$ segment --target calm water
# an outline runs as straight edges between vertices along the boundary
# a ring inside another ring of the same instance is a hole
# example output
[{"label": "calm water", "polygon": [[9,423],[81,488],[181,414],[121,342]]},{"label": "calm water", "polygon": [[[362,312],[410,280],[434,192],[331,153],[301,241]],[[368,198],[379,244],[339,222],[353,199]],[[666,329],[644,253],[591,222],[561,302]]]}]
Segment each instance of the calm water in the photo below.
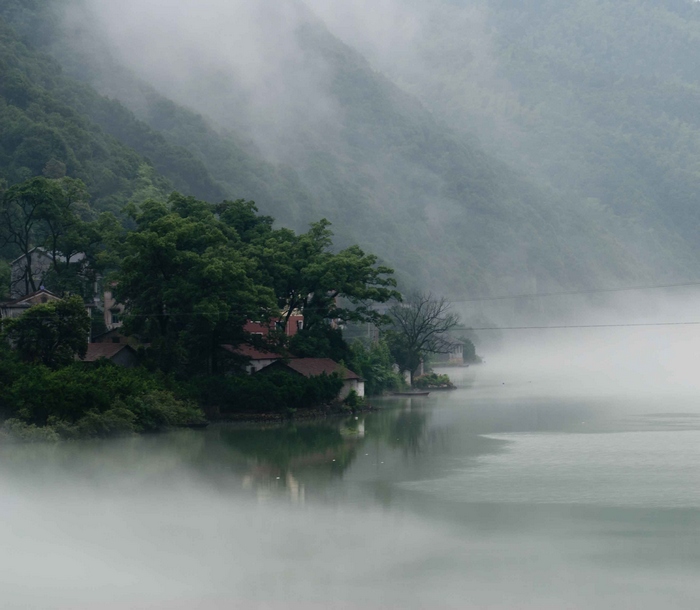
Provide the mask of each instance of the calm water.
[{"label": "calm water", "polygon": [[592,393],[576,398],[538,380],[498,375],[487,366],[457,372],[461,389],[420,398],[390,398],[379,401],[381,412],[340,421],[278,426],[212,426],[209,430],[99,443],[0,448],[0,608],[9,609],[426,608],[700,608],[700,410],[691,394],[669,398]]}]

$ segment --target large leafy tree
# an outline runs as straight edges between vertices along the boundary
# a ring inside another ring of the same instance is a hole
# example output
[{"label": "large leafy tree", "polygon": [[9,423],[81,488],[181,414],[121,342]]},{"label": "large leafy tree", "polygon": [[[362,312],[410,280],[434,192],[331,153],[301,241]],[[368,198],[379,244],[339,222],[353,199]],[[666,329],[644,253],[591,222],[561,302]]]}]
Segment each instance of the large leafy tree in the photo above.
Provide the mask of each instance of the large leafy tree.
[{"label": "large leafy tree", "polygon": [[451,304],[443,297],[436,297],[430,293],[414,292],[407,297],[404,302],[393,306],[388,312],[392,323],[386,334],[386,338],[395,359],[401,370],[410,372],[411,378],[425,356],[430,354],[449,353],[454,345],[448,333],[460,324],[459,316],[451,311]]},{"label": "large leafy tree", "polygon": [[127,329],[152,343],[158,364],[162,369],[186,374],[218,372],[220,344],[239,344],[246,338],[243,328],[247,320],[268,320],[275,312],[274,294],[270,288],[255,281],[257,262],[248,257],[236,232],[221,221],[210,204],[174,193],[166,204],[150,200],[130,212],[137,229],[128,234],[122,249],[123,261],[116,278],[116,292],[118,299],[127,305]]},{"label": "large leafy tree", "polygon": [[[54,179],[35,177],[9,188],[0,199],[0,245],[6,247],[15,256],[22,258],[21,267],[23,272],[13,277],[14,288],[25,294],[33,292],[48,281],[53,290],[60,293],[84,291],[84,285],[93,282],[95,277],[87,277],[96,270],[95,257],[100,247],[102,235],[101,227],[108,219],[96,220],[88,203],[88,194],[82,181],[66,178]],[[35,269],[32,251],[38,247],[43,248],[52,259],[49,269]]]},{"label": "large leafy tree", "polygon": [[86,355],[90,325],[90,318],[81,297],[74,296],[67,299],[33,306],[19,318],[6,321],[3,328],[3,335],[14,348],[22,361],[33,364],[42,364],[53,369],[70,364],[77,357],[82,358]]},{"label": "large leafy tree", "polygon": [[282,314],[282,321],[285,326],[291,316],[299,313],[304,316],[304,329],[295,337],[292,347],[302,355],[314,355],[341,358],[351,356],[338,328],[348,322],[372,322],[378,325],[387,321],[373,306],[401,296],[397,291],[392,269],[378,264],[377,256],[365,253],[357,245],[333,253],[330,223],[325,219],[311,225],[309,231],[299,235],[286,229],[264,231],[251,242],[251,250],[263,263],[266,279],[274,288],[278,308]]},{"label": "large leafy tree", "polygon": [[254,203],[241,200],[233,202],[224,202],[216,207],[218,217],[240,239],[248,257],[261,262],[256,271],[258,281],[273,288],[283,328],[294,314],[304,315],[304,327],[292,342],[291,348],[299,355],[331,357],[337,359],[350,359],[351,354],[338,327],[348,322],[372,322],[378,325],[387,321],[373,306],[401,296],[396,292],[392,269],[378,264],[377,256],[365,253],[356,245],[334,253],[329,221],[324,219],[313,224],[307,232],[299,235],[287,228],[274,229],[272,217],[259,215]]}]

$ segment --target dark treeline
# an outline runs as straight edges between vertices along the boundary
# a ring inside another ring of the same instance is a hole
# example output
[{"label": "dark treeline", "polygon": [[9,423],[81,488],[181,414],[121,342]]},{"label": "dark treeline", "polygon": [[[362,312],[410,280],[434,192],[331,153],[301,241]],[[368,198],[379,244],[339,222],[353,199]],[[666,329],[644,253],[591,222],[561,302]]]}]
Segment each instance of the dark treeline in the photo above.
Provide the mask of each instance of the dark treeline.
[{"label": "dark treeline", "polygon": [[[61,0],[27,3],[5,0],[0,3],[0,16],[22,33],[23,39],[7,34],[17,70],[32,87],[40,87],[45,96],[71,107],[94,132],[129,151],[132,165],[110,170],[121,190],[113,196],[122,203],[168,192],[169,185],[208,201],[248,197],[286,226],[301,230],[317,217],[332,220],[340,247],[356,243],[391,263],[403,285],[443,291],[446,285],[455,297],[473,290],[503,292],[506,284],[515,292],[529,291],[532,287],[586,286],[628,278],[649,278],[659,262],[676,261],[672,255],[644,256],[630,249],[638,234],[627,225],[523,175],[486,153],[480,142],[432,116],[422,105],[373,68],[355,49],[343,44],[314,19],[296,33],[307,66],[325,65],[327,72],[320,95],[338,107],[338,116],[327,125],[300,116],[298,123],[279,125],[285,136],[267,146],[275,149],[275,159],[267,158],[239,132],[240,125],[223,123],[223,118],[202,116],[172,101],[117,62],[97,30],[77,25],[68,38],[61,29]],[[201,71],[199,83],[230,117],[249,117],[251,108],[233,108],[231,100],[245,99],[245,95],[216,98],[221,75]],[[69,165],[67,175],[84,180],[99,210],[111,200],[97,188],[101,178]],[[24,42],[27,41],[60,59],[66,73],[121,101],[101,97],[91,87],[61,75],[56,63]],[[59,128],[63,142],[73,142]],[[44,170],[37,160],[33,173]]]},{"label": "dark treeline", "polygon": [[[54,255],[54,264],[35,280],[36,270],[28,269],[21,281],[24,294],[45,286],[63,299],[33,306],[22,317],[3,320],[0,365],[0,410],[16,433],[24,426],[40,426],[66,437],[153,430],[160,426],[196,423],[203,418],[196,404],[223,412],[292,412],[333,403],[343,383],[337,374],[306,378],[280,373],[252,377],[245,374],[246,357],[235,352],[238,346],[247,345],[294,357],[329,358],[358,369],[376,393],[398,382],[390,355],[381,342],[373,347],[348,346],[340,328],[352,322],[381,324],[387,321],[372,305],[400,298],[392,272],[356,246],[334,251],[328,221],[318,221],[305,234],[274,226],[272,217],[260,215],[252,202],[241,200],[212,204],[173,192],[166,202],[151,200],[128,206],[124,224],[109,213],[94,215],[81,182],[72,179],[35,177],[2,192],[0,237],[7,253],[18,258],[21,268],[37,246]],[[93,299],[96,283],[110,287],[118,301],[125,305],[123,334],[132,337],[139,347],[139,366],[126,371],[106,361],[98,365],[84,363],[91,322],[84,303]],[[303,314],[303,326],[291,337],[281,330],[294,314]],[[271,330],[264,337],[245,328],[252,320]]]}]

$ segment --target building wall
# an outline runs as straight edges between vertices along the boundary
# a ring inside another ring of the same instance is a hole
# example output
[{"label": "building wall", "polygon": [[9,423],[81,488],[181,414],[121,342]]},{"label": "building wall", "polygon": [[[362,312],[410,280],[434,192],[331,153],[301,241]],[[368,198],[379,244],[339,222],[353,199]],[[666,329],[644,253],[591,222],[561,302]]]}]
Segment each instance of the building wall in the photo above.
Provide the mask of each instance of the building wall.
[{"label": "building wall", "polygon": [[[19,299],[34,291],[30,285],[28,285],[28,278],[25,278],[26,274],[27,262],[25,257],[21,257],[13,261],[11,268],[11,282],[10,295],[11,299]],[[35,285],[36,291],[40,288],[46,275],[50,269],[52,262],[50,257],[40,249],[36,249],[30,253],[31,259],[32,275]]]},{"label": "building wall", "polygon": [[105,325],[108,330],[119,328],[123,325],[123,321],[122,317],[124,312],[124,306],[116,301],[111,290],[106,290],[103,297],[104,301],[104,319]]},{"label": "building wall", "polygon": [[359,397],[365,397],[365,382],[361,380],[353,379],[343,381],[343,386],[340,392],[339,397],[340,400],[344,400],[350,393],[353,389],[357,393]]},{"label": "building wall", "polygon": [[278,360],[278,358],[273,359],[251,359],[250,364],[246,369],[249,374],[255,373],[264,368],[272,364]]},{"label": "building wall", "polygon": [[114,357],[110,360],[117,365],[126,368],[134,368],[137,364],[137,356],[130,349],[126,348],[117,353]]}]

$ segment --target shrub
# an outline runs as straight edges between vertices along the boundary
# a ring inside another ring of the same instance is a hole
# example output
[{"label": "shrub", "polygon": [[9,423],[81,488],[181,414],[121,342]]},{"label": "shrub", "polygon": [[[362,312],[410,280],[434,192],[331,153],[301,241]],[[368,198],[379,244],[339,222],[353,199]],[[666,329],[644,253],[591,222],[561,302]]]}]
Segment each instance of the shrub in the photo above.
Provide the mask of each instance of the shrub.
[{"label": "shrub", "polygon": [[58,434],[52,427],[38,427],[33,424],[28,424],[18,419],[11,419],[6,421],[0,430],[0,438],[4,438],[12,442],[34,443],[37,442],[55,442],[61,439]]},{"label": "shrub", "polygon": [[383,340],[372,344],[367,348],[361,341],[356,341],[352,346],[352,359],[350,363],[350,369],[364,378],[368,395],[377,395],[386,391],[400,389],[405,385],[402,376],[394,370],[393,361],[388,345]]},{"label": "shrub", "polygon": [[185,426],[202,424],[206,422],[203,412],[195,404],[177,399],[171,392],[161,390],[130,398],[126,403],[127,410],[135,416],[134,425],[137,430],[147,432],[157,431],[169,427]]},{"label": "shrub", "polygon": [[436,388],[450,388],[454,387],[448,375],[444,374],[440,375],[435,373],[429,373],[424,375],[414,378],[414,386],[421,389]]},{"label": "shrub", "polygon": [[343,384],[339,375],[335,374],[329,376],[324,374],[308,378],[281,371],[276,371],[263,374],[201,378],[190,384],[191,395],[207,405],[219,407],[221,413],[246,412],[260,413],[269,412],[283,413],[292,411],[317,408],[331,403],[336,400]]}]

